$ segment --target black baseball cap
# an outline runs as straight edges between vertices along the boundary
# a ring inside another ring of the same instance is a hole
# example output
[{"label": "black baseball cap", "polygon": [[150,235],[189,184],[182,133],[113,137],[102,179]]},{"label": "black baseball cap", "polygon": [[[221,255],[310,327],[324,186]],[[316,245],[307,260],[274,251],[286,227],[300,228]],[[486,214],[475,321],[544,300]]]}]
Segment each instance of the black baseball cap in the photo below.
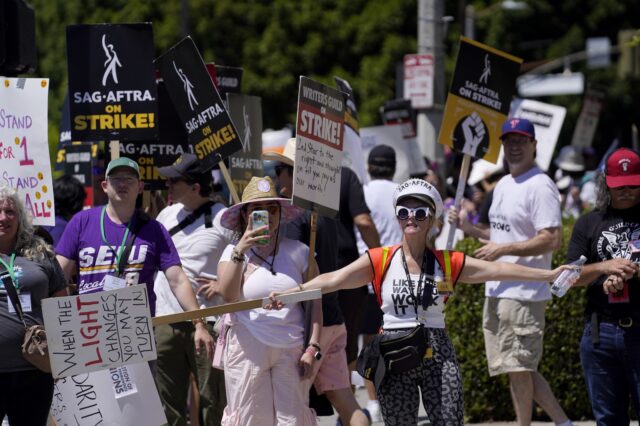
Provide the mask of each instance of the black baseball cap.
[{"label": "black baseball cap", "polygon": [[199,160],[196,155],[190,153],[186,153],[178,157],[174,163],[168,166],[157,168],[160,175],[166,178],[183,178],[191,180],[199,180],[206,175],[211,176],[209,168],[203,166],[203,162]]}]

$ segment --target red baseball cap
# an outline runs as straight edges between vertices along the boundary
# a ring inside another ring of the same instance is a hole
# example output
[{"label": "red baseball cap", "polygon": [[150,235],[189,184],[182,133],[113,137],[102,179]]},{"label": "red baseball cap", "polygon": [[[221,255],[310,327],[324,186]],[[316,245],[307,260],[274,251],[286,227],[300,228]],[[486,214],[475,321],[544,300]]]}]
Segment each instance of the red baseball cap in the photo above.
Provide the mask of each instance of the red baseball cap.
[{"label": "red baseball cap", "polygon": [[615,188],[623,186],[640,186],[640,156],[633,150],[626,148],[620,148],[612,153],[607,160],[605,172],[606,178],[606,183],[609,188]]}]

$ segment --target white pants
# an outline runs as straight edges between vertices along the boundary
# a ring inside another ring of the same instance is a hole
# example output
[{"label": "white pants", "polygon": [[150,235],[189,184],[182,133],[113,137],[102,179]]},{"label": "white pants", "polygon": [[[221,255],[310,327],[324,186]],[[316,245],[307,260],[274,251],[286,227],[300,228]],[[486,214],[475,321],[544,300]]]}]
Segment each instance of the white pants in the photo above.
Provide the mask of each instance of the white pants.
[{"label": "white pants", "polygon": [[303,388],[298,363],[302,353],[302,348],[278,348],[266,345],[255,338],[243,324],[235,323],[229,330],[226,342],[225,364],[224,366],[227,402],[222,421],[222,426],[243,426],[296,425],[309,426],[317,424],[315,414],[307,405],[303,396]]}]

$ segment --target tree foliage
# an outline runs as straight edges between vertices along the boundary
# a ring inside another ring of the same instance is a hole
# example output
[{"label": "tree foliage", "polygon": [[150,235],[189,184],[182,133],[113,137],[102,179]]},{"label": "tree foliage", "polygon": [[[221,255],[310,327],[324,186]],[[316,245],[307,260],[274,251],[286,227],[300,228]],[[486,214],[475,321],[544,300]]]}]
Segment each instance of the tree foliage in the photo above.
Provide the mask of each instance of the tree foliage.
[{"label": "tree foliage", "polygon": [[[244,67],[243,92],[262,97],[265,127],[279,128],[288,123],[294,123],[299,76],[304,75],[332,85],[334,74],[349,80],[355,91],[363,125],[380,124],[379,109],[385,101],[395,98],[396,68],[405,54],[417,52],[417,0],[166,0],[28,0],[36,11],[39,66],[36,74],[51,78],[50,111],[50,139],[56,143],[62,103],[67,83],[65,26],[78,23],[101,23],[152,22],[157,56],[188,34],[193,37],[206,62]],[[448,28],[445,43],[446,62],[448,74],[446,86],[454,66],[465,3],[472,3],[477,12],[476,39],[521,57],[528,63],[534,63],[584,50],[586,37],[606,36],[616,45],[618,30],[640,27],[640,3],[630,0],[576,0],[557,2],[546,0],[524,0],[527,10],[515,11],[502,10],[498,1],[445,0],[445,14],[458,18]],[[586,70],[584,62],[571,65],[574,71],[586,71],[589,84],[606,89],[610,97],[596,137],[599,144],[608,145],[614,137],[630,139],[630,124],[636,120],[640,86],[635,78],[619,79],[614,66],[602,71]],[[580,107],[580,96],[565,96],[542,100],[567,106],[569,110],[559,146],[569,142]],[[182,12],[185,5],[188,18],[186,31],[183,27]]]}]

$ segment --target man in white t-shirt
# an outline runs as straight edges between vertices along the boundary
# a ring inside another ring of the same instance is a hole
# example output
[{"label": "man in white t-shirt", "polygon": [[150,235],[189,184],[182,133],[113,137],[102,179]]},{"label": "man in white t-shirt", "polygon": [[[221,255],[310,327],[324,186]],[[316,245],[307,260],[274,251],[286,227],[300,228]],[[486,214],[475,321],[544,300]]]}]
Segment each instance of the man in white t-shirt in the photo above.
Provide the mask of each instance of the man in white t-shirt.
[{"label": "man in white t-shirt", "polygon": [[[199,285],[197,278],[201,277],[213,280],[217,279],[217,265],[222,252],[231,240],[231,232],[220,225],[220,217],[225,208],[222,204],[209,201],[214,186],[211,171],[203,169],[196,156],[192,154],[183,154],[174,164],[159,169],[160,174],[167,179],[169,197],[175,204],[167,207],[159,213],[157,220],[167,228],[179,254],[182,266],[192,285],[200,308],[212,306],[224,303],[220,296],[214,294],[214,281]],[[206,356],[196,354],[193,342],[194,325],[190,322],[155,326],[158,355],[156,381],[169,425],[186,425],[186,406],[191,373],[196,378],[200,395],[199,411],[203,424],[220,424],[226,402],[223,371],[212,368]],[[163,273],[158,273],[154,285],[154,290],[157,295],[156,316],[182,312]],[[216,317],[203,318],[211,335]]]},{"label": "man in white t-shirt", "polygon": [[[499,181],[495,187],[489,215],[490,225],[486,227],[475,227],[476,234],[485,245],[475,251],[474,257],[489,261],[498,260],[533,267],[549,269],[551,264],[552,251],[560,247],[562,237],[560,199],[557,188],[553,181],[537,167],[535,160],[537,143],[533,124],[526,119],[510,118],[503,125],[501,138],[510,172]],[[540,405],[557,425],[572,425],[557,401],[547,381],[537,370],[542,351],[546,304],[551,298],[549,283],[535,282],[494,281],[486,283],[483,326],[489,371],[490,375],[509,374],[512,399],[519,425],[530,425],[534,401]]]}]

